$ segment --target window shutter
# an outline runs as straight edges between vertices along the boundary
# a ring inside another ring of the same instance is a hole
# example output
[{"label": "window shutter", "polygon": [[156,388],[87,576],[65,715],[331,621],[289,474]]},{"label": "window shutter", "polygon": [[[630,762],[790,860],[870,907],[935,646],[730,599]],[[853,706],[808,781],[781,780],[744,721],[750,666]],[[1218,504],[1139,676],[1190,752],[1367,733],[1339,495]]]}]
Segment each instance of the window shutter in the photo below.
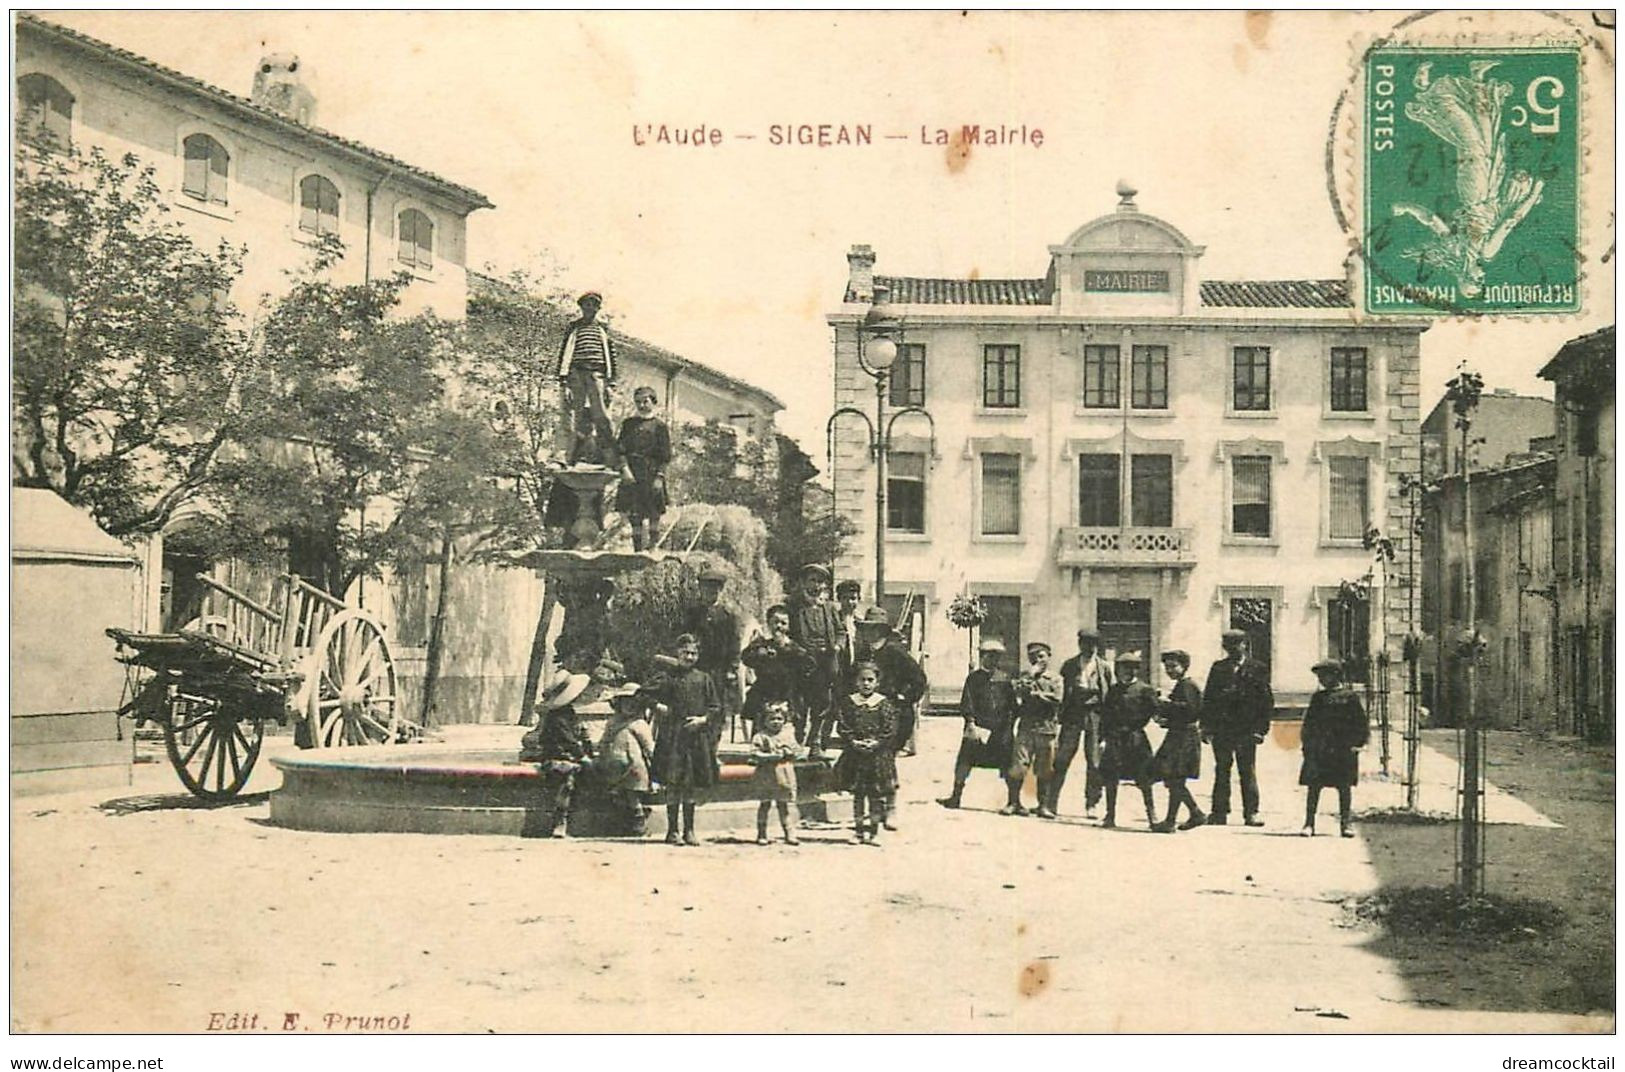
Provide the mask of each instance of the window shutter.
[{"label": "window shutter", "polygon": [[1368,501],[1369,466],[1366,459],[1358,457],[1334,457],[1329,460],[1329,536],[1335,539],[1361,539],[1369,526]]},{"label": "window shutter", "polygon": [[1020,457],[1013,454],[983,454],[982,459],[982,534],[987,535],[1015,535],[1020,533]]}]

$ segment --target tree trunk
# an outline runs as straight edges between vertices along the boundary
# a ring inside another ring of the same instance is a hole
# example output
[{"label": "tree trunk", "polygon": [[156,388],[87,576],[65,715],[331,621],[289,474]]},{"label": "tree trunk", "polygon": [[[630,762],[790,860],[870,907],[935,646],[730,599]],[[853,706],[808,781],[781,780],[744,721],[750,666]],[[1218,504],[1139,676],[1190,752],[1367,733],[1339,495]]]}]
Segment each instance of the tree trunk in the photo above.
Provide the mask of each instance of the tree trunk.
[{"label": "tree trunk", "polygon": [[554,582],[553,577],[546,577],[543,601],[533,636],[519,718],[519,725],[532,725],[536,700],[541,685],[542,676],[547,664],[547,638],[556,605]]},{"label": "tree trunk", "polygon": [[431,621],[426,657],[425,677],[420,718],[421,725],[426,728],[431,724],[431,716],[435,709],[440,676],[440,666],[443,653],[444,624],[448,599],[449,581],[449,571],[453,556],[454,540],[449,533],[442,536],[439,558],[439,581],[434,614]]}]

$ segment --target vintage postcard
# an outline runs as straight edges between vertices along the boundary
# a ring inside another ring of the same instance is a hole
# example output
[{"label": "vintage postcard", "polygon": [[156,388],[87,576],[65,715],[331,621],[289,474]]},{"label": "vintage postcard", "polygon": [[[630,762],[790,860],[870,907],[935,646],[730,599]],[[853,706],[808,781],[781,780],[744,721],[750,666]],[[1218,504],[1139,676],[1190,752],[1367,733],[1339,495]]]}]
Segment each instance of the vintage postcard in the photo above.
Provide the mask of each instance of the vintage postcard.
[{"label": "vintage postcard", "polygon": [[[1166,1035],[1193,1057],[1201,1034],[1279,1035],[1328,1068],[1378,1058],[1377,1039],[1334,1051],[1301,1036],[1462,1034],[1472,1055],[1601,1060],[1616,1026],[1614,405],[1616,37],[1614,12],[242,11],[42,10],[13,13],[10,1024],[20,1053],[77,1061],[74,1036],[162,1034],[256,1059],[295,1060],[286,1036],[356,1035],[408,1065],[453,1057],[429,1036],[607,1033]],[[157,1038],[93,1054],[148,1063],[177,1052]],[[1135,1038],[1090,1053],[1144,1053]]]}]

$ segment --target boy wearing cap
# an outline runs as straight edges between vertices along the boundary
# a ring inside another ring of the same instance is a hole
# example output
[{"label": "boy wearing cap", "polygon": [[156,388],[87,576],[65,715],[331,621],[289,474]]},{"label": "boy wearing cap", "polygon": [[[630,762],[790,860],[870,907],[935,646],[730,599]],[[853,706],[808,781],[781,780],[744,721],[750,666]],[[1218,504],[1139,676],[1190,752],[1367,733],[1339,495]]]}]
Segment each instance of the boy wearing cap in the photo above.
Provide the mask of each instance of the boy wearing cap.
[{"label": "boy wearing cap", "polygon": [[1352,787],[1358,782],[1358,755],[1369,739],[1369,724],[1359,696],[1342,681],[1343,665],[1335,660],[1323,660],[1312,667],[1321,687],[1311,697],[1303,722],[1301,734],[1303,757],[1299,781],[1307,790],[1303,836],[1314,836],[1320,792],[1323,787],[1336,787],[1338,794],[1341,837],[1352,837]]},{"label": "boy wearing cap", "polygon": [[1011,761],[1006,773],[1008,801],[1001,815],[1027,815],[1020,799],[1022,787],[1029,770],[1036,778],[1038,799],[1036,814],[1041,818],[1054,819],[1057,815],[1049,804],[1057,740],[1060,730],[1058,717],[1063,690],[1061,679],[1050,671],[1051,648],[1046,642],[1034,641],[1026,646],[1029,669],[1014,682],[1018,713]]},{"label": "boy wearing cap", "polygon": [[838,671],[842,682],[850,681],[855,664],[863,659],[859,644],[857,623],[859,618],[858,607],[861,600],[862,586],[859,581],[847,578],[835,585],[835,604],[836,618],[840,628],[838,643]]},{"label": "boy wearing cap", "polygon": [[790,615],[787,607],[778,604],[769,608],[765,616],[769,636],[755,638],[742,652],[741,661],[754,673],[754,681],[746,697],[744,712],[753,729],[758,729],[761,712],[769,705],[781,701],[787,704],[787,715],[794,733],[805,734],[806,724],[805,688],[813,668],[813,661],[804,648],[789,636]]},{"label": "boy wearing cap", "polygon": [[[1163,669],[1172,683],[1167,700],[1158,702],[1156,721],[1167,730],[1153,761],[1153,776],[1164,783],[1169,795],[1168,811],[1164,820],[1152,827],[1158,833],[1171,833],[1177,830],[1188,830],[1205,823],[1205,816],[1192,797],[1186,782],[1200,777],[1201,745],[1199,731],[1202,692],[1187,676],[1191,657],[1182,650],[1170,649],[1161,654]],[[1189,812],[1186,821],[1176,826],[1178,811],[1182,806]]]},{"label": "boy wearing cap", "polygon": [[1011,721],[1016,705],[1014,690],[1008,676],[1000,667],[1005,646],[995,638],[983,639],[979,647],[980,666],[969,673],[963,686],[960,708],[964,721],[960,748],[956,756],[951,795],[938,801],[944,807],[956,809],[961,806],[963,790],[972,769],[979,768],[992,769],[1003,773],[1008,766],[1011,746]]},{"label": "boy wearing cap", "polygon": [[1247,636],[1240,629],[1226,629],[1220,639],[1226,656],[1213,664],[1204,687],[1201,726],[1202,739],[1211,742],[1215,764],[1215,776],[1208,824],[1225,825],[1228,819],[1232,765],[1238,771],[1245,825],[1256,828],[1265,825],[1258,815],[1260,804],[1256,770],[1256,749],[1268,735],[1275,705],[1266,670],[1249,652]]},{"label": "boy wearing cap", "polygon": [[[567,455],[571,464],[584,459],[618,468],[614,433],[607,410],[606,394],[615,381],[615,360],[609,332],[597,317],[603,298],[596,292],[587,292],[578,299],[580,316],[568,326],[560,350],[558,376],[565,389],[567,419],[563,425],[573,437]],[[588,457],[587,446],[595,438],[601,457]]]},{"label": "boy wearing cap", "polygon": [[1063,698],[1060,713],[1060,726],[1048,809],[1058,813],[1060,795],[1071,763],[1082,745],[1086,766],[1085,801],[1086,817],[1094,817],[1104,789],[1099,774],[1100,744],[1100,706],[1115,679],[1110,664],[1098,654],[1098,636],[1092,629],[1080,628],[1077,633],[1078,653],[1064,661],[1059,672],[1063,682]]},{"label": "boy wearing cap", "polygon": [[[892,754],[914,755],[912,740],[919,704],[927,691],[927,679],[920,665],[913,659],[883,608],[871,605],[858,621],[859,667],[867,662],[875,664],[879,673],[879,692],[891,700],[895,718],[894,733],[886,746]],[[883,824],[887,830],[896,830],[897,810],[894,790],[887,798]],[[856,687],[855,672],[841,680],[841,695],[848,695]]]},{"label": "boy wearing cap", "polygon": [[801,589],[790,603],[790,635],[813,659],[813,670],[807,682],[806,695],[809,722],[803,743],[809,746],[811,758],[821,758],[839,675],[839,646],[842,629],[835,608],[828,600],[830,573],[823,565],[808,563],[801,570]]},{"label": "boy wearing cap", "polygon": [[741,706],[739,667],[741,651],[741,627],[737,615],[719,600],[726,584],[726,576],[713,567],[706,567],[699,577],[699,602],[689,608],[683,619],[684,631],[696,637],[699,643],[698,669],[712,677],[722,709],[722,715],[731,725]]},{"label": "boy wearing cap", "polygon": [[617,807],[622,833],[640,837],[645,831],[648,812],[644,799],[651,787],[650,765],[654,748],[652,732],[646,717],[648,698],[637,683],[626,683],[607,694],[612,713],[604,731],[593,769]]},{"label": "boy wearing cap", "polygon": [[1155,690],[1138,679],[1143,659],[1139,652],[1124,652],[1116,658],[1116,681],[1106,696],[1102,709],[1102,752],[1100,766],[1106,805],[1103,827],[1116,827],[1116,801],[1119,782],[1132,782],[1142,793],[1148,826],[1155,826],[1152,771],[1153,756],[1145,728],[1155,714],[1157,700]]}]

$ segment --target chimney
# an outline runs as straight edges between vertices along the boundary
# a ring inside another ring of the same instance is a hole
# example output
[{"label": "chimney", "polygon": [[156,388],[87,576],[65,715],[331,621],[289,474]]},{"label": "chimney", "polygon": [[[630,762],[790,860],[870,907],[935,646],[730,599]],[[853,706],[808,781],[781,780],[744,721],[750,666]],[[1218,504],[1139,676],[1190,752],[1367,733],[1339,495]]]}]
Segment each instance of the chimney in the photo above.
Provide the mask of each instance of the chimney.
[{"label": "chimney", "polygon": [[849,264],[849,280],[846,297],[847,302],[869,303],[873,298],[874,286],[874,268],[876,257],[872,247],[866,244],[852,246],[847,256]]},{"label": "chimney", "polygon": [[314,123],[315,109],[315,97],[304,82],[305,71],[298,56],[288,53],[276,53],[263,56],[255,70],[251,98],[252,102],[301,124],[310,125]]}]

